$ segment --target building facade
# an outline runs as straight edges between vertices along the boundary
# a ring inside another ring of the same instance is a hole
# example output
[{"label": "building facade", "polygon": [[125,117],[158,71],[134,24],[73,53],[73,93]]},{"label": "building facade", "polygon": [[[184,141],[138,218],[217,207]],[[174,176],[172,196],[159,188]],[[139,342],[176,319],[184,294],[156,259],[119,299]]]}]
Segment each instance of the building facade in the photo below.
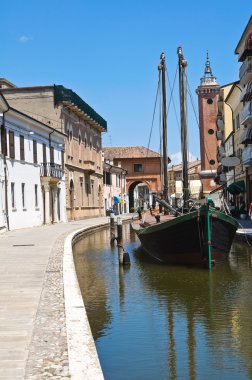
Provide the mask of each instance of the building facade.
[{"label": "building facade", "polygon": [[126,176],[127,172],[120,166],[114,166],[110,160],[106,159],[103,162],[103,177],[104,191],[103,189],[104,197],[104,212],[108,215],[112,209],[116,215],[121,214],[128,213],[129,209],[128,196],[126,190]]},{"label": "building facade", "polygon": [[66,217],[64,161],[64,141],[65,135],[34,119],[9,106],[10,105],[0,93],[1,135],[0,166],[0,202],[1,206],[0,229],[5,230],[10,230],[27,227],[39,226],[43,224],[56,223],[62,221],[66,221]]},{"label": "building facade", "polygon": [[242,109],[240,119],[240,123],[244,128],[240,141],[243,145],[242,157],[242,161],[245,171],[246,195],[247,208],[252,201],[252,16],[251,16],[235,49],[235,52],[238,56],[238,60],[241,64],[239,72],[239,85],[241,88],[240,100],[242,103]]},{"label": "building facade", "polygon": [[207,196],[210,192],[216,188],[216,184],[214,180],[216,175],[218,164],[216,157],[217,144],[216,135],[216,119],[220,87],[217,83],[216,78],[212,73],[212,71],[208,54],[207,55],[204,74],[196,91],[198,96],[199,116],[200,141],[201,163],[201,172],[199,173],[202,184],[202,195]]},{"label": "building facade", "polygon": [[66,202],[67,216],[69,220],[102,215],[104,215],[103,189],[102,146],[101,134],[107,130],[107,123],[100,115],[78,96],[75,92],[60,85],[32,87],[16,87],[6,80],[2,79],[0,83],[4,95],[11,106],[48,125],[55,130],[66,134],[65,145],[65,165],[66,187]]},{"label": "building facade", "polygon": [[[104,158],[110,160],[116,166],[121,166],[127,171],[126,178],[126,191],[129,197],[129,210],[131,211],[137,207],[135,206],[142,206],[144,202],[151,205],[153,200],[153,196],[156,195],[160,196],[163,189],[161,187],[161,159],[160,154],[153,151],[142,146],[138,146],[134,147],[103,147],[104,154]],[[139,194],[148,194],[148,199],[144,197],[140,205],[137,198]],[[135,188],[140,185],[140,187],[136,192]]]},{"label": "building facade", "polygon": [[[169,196],[172,200],[172,204],[176,207],[180,204],[179,203],[183,196],[182,189],[182,165],[180,164],[178,165],[174,165],[168,168],[169,188]],[[188,163],[188,172],[189,188],[190,198],[195,199],[199,199],[201,194],[202,186],[201,181],[199,177],[199,173],[201,172],[201,164],[200,160],[196,160]]]}]

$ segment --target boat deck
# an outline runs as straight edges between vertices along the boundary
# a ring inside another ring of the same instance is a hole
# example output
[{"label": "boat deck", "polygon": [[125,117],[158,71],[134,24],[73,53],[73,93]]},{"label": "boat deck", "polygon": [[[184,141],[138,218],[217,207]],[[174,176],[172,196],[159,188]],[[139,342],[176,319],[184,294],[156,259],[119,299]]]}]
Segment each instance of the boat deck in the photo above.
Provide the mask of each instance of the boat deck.
[{"label": "boat deck", "polygon": [[146,225],[150,225],[158,223],[157,222],[156,217],[159,216],[160,218],[160,222],[163,222],[174,218],[174,216],[170,215],[165,215],[162,213],[155,212],[151,214],[149,210],[146,210],[148,211],[142,213],[142,219],[140,220],[135,220],[135,223],[141,224],[142,223]]}]

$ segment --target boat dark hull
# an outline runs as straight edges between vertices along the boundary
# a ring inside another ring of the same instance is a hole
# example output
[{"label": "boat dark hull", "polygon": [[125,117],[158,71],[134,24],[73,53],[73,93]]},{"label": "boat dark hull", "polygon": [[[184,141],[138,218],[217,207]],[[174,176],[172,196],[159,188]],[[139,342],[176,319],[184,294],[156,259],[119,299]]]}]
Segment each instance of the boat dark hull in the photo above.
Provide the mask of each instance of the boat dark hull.
[{"label": "boat dark hull", "polygon": [[208,265],[208,245],[211,244],[211,260],[216,261],[224,260],[227,256],[230,250],[238,225],[237,221],[231,217],[215,210],[209,211],[211,243],[207,240],[207,214],[208,210],[206,206],[202,206],[198,211],[183,215],[168,221],[150,226],[136,231],[141,243],[143,250],[156,259],[164,263],[180,265],[192,265],[203,266]]}]

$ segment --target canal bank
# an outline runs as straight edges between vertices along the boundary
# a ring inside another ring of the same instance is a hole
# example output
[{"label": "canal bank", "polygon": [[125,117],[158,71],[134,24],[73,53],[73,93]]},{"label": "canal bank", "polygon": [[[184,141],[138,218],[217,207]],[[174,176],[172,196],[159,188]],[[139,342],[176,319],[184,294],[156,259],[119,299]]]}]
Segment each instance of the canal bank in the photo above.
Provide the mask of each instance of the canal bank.
[{"label": "canal bank", "polygon": [[[0,379],[64,379],[81,379],[80,375],[91,369],[97,361],[86,358],[87,350],[84,356],[84,360],[80,360],[84,351],[79,356],[78,349],[82,347],[80,328],[81,318],[85,321],[85,312],[75,276],[75,272],[70,251],[72,239],[76,233],[108,224],[108,217],[81,220],[60,224],[13,231],[0,235]],[[83,327],[85,334],[92,352],[92,341],[87,327]],[[122,215],[122,219],[130,219],[132,215]],[[64,261],[66,271],[63,267],[63,259],[64,247],[66,254]],[[98,372],[93,371],[95,377],[100,370],[98,367]]]}]

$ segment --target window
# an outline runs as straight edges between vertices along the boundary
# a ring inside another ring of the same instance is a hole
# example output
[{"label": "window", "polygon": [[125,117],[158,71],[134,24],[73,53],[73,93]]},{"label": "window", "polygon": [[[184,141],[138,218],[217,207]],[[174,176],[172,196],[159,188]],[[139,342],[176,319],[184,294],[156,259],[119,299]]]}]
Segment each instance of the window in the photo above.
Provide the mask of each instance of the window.
[{"label": "window", "polygon": [[86,194],[89,194],[89,183],[87,182],[85,183],[86,187]]},{"label": "window", "polygon": [[20,135],[20,160],[23,161],[25,160],[24,143],[24,136]]},{"label": "window", "polygon": [[64,151],[61,151],[61,162],[62,168],[64,171]]},{"label": "window", "polygon": [[33,161],[36,165],[37,163],[37,141],[35,140],[33,140]]},{"label": "window", "polygon": [[22,198],[22,206],[24,210],[25,208],[25,183],[21,183]]},{"label": "window", "polygon": [[105,172],[104,175],[104,184],[108,185],[112,185],[112,176],[110,172]]},{"label": "window", "polygon": [[43,163],[46,164],[47,162],[46,148],[46,144],[43,144]]},{"label": "window", "polygon": [[50,163],[53,164],[54,164],[54,148],[52,147],[50,147]]},{"label": "window", "polygon": [[142,172],[142,164],[134,164],[134,172]]},{"label": "window", "polygon": [[9,157],[13,159],[15,158],[15,150],[14,137],[14,133],[13,131],[9,131]]},{"label": "window", "polygon": [[240,120],[239,113],[236,117],[236,130],[240,129]]},{"label": "window", "polygon": [[212,104],[213,102],[214,101],[210,98],[208,98],[207,101],[208,104]]},{"label": "window", "polygon": [[37,209],[38,205],[38,186],[39,185],[35,184],[35,206]]},{"label": "window", "polygon": [[209,161],[210,165],[214,165],[215,164],[215,160],[212,159]]},{"label": "window", "polygon": [[15,183],[12,182],[11,185],[11,201],[12,209],[15,209]]},{"label": "window", "polygon": [[209,129],[208,132],[208,134],[213,135],[214,134],[214,130],[213,129]]}]

